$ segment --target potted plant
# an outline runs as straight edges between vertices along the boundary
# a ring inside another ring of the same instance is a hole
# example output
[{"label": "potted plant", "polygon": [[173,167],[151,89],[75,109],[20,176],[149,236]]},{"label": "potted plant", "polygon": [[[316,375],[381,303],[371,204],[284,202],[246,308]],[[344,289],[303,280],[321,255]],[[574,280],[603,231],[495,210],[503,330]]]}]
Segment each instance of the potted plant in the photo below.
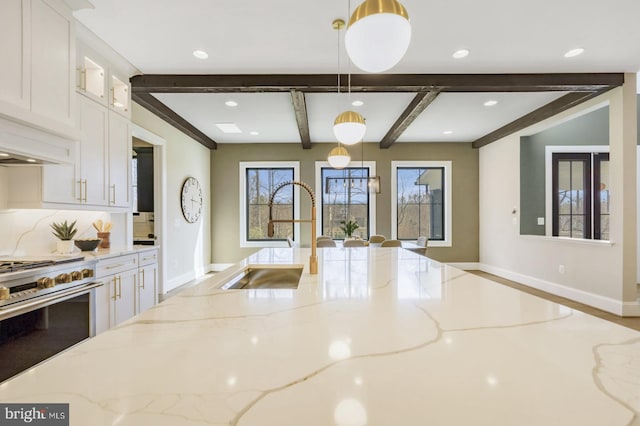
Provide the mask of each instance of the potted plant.
[{"label": "potted plant", "polygon": [[359,228],[357,221],[354,221],[350,220],[348,221],[341,221],[342,226],[340,228],[345,234],[347,238],[351,238],[354,231]]},{"label": "potted plant", "polygon": [[60,241],[57,242],[57,253],[62,254],[69,254],[73,252],[74,246],[73,237],[77,234],[77,229],[75,226],[77,221],[73,221],[70,225],[66,220],[64,222],[58,223],[55,222],[50,225],[53,230],[52,234],[53,233]]}]

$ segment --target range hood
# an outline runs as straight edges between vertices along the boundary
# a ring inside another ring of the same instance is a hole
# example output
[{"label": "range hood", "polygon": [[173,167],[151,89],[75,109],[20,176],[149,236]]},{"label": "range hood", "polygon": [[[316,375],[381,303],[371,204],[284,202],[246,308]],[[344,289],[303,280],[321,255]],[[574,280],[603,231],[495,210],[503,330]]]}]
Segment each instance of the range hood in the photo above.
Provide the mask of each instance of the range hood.
[{"label": "range hood", "polygon": [[72,140],[2,118],[0,118],[0,166],[31,165],[58,164],[74,164],[76,142]]}]

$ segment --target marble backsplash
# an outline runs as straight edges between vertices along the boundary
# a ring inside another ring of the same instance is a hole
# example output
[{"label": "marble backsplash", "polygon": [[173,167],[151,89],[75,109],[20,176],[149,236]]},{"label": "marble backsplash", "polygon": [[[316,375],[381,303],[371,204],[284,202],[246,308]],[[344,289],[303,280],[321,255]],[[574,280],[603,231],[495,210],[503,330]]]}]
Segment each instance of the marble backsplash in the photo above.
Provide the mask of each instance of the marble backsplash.
[{"label": "marble backsplash", "polygon": [[96,231],[91,224],[100,218],[104,222],[113,222],[110,241],[112,246],[121,247],[126,247],[125,233],[126,214],[122,213],[115,214],[97,211],[53,210],[38,209],[36,210],[10,210],[0,211],[0,256],[31,256],[50,255],[56,252],[57,239],[51,232],[50,223],[77,220],[78,233],[75,238],[96,238]]}]

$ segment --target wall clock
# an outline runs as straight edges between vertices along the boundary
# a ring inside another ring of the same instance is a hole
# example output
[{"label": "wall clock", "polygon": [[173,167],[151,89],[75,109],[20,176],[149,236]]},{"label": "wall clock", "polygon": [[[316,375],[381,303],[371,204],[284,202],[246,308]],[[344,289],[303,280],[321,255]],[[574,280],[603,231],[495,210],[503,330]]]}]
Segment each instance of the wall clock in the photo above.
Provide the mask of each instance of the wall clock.
[{"label": "wall clock", "polygon": [[202,204],[203,202],[202,191],[198,180],[193,177],[189,177],[183,182],[181,193],[181,206],[183,215],[187,222],[194,223],[198,220],[202,212]]}]

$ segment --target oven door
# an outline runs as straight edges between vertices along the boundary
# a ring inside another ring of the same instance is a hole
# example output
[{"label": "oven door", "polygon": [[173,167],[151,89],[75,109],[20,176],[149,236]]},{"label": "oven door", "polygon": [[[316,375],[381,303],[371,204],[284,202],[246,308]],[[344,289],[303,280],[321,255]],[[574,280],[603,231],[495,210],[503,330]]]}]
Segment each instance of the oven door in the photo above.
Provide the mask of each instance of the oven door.
[{"label": "oven door", "polygon": [[7,310],[0,310],[0,382],[5,380],[23,371],[90,337],[95,335],[95,288],[103,283],[91,283],[84,286],[48,296],[15,306]]}]

